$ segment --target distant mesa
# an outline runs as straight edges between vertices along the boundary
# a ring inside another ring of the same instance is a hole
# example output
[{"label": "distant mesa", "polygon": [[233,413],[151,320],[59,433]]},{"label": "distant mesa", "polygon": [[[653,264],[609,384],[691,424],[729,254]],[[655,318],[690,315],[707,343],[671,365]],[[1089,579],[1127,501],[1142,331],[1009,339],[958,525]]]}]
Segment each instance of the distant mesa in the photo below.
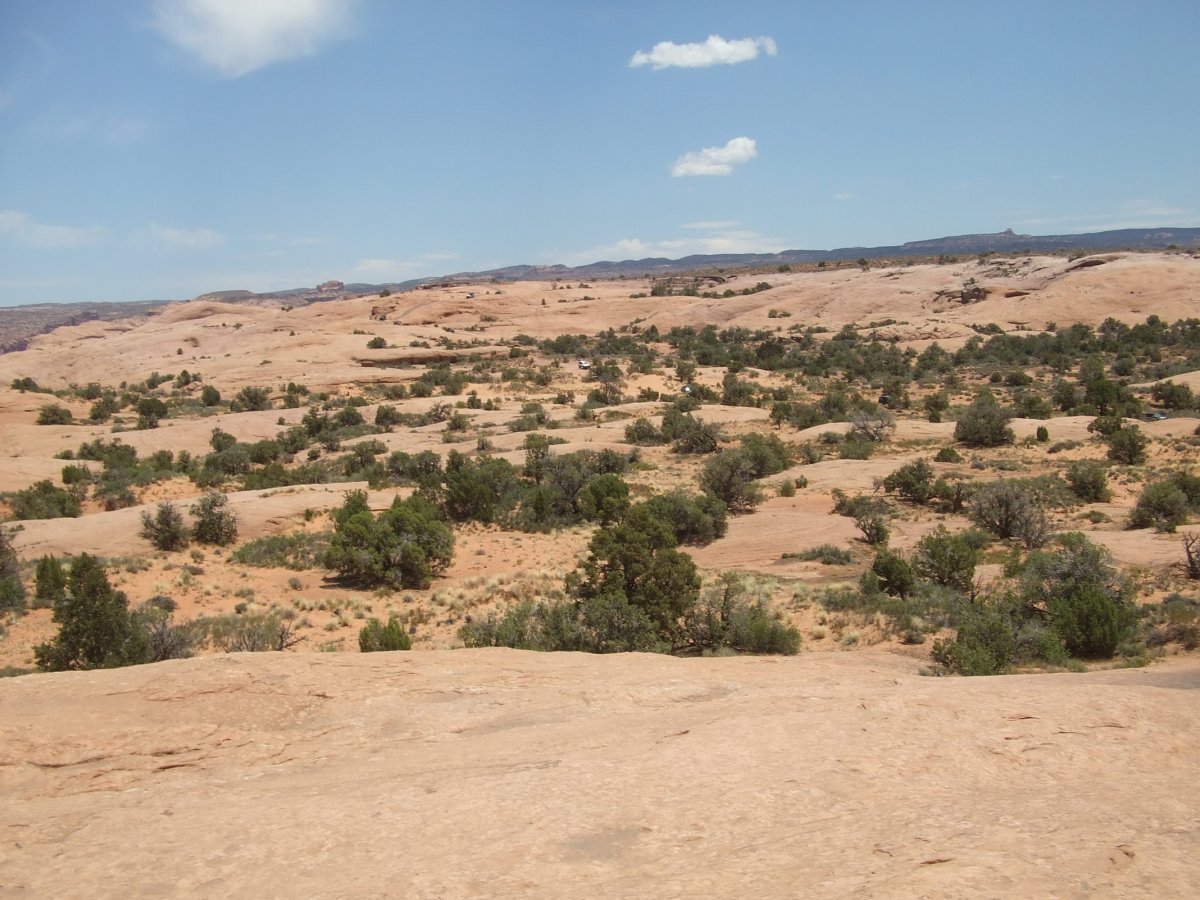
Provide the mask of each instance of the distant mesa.
[{"label": "distant mesa", "polygon": [[[258,293],[245,290],[222,290],[199,295],[194,301],[280,304],[287,308],[355,296],[370,296],[422,289],[445,288],[481,281],[562,280],[660,276],[703,269],[755,267],[889,259],[942,259],[988,253],[1044,254],[1058,252],[1098,254],[1108,251],[1145,251],[1175,249],[1191,252],[1200,252],[1200,228],[1159,228],[1149,229],[1125,229],[1091,233],[1040,236],[1018,234],[1010,228],[1000,232],[951,236],[910,242],[893,246],[840,248],[831,250],[787,250],[778,253],[695,255],[673,260],[665,258],[598,262],[575,267],[560,265],[518,265],[476,272],[463,272],[385,284],[349,283],[331,279],[313,287]],[[96,319],[111,320],[149,314],[173,301],[141,301],[135,302],[43,304],[0,309],[0,354],[26,348],[31,338],[65,325]],[[1093,256],[1076,264],[1078,268],[1102,264],[1106,259]],[[968,303],[982,296],[959,298]]]}]

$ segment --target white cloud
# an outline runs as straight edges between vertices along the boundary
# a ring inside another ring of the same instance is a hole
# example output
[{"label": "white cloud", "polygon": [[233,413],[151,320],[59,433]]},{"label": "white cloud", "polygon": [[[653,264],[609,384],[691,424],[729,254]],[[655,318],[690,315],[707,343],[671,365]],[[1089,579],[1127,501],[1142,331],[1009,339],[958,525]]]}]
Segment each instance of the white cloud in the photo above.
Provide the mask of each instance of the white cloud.
[{"label": "white cloud", "polygon": [[771,253],[787,249],[786,241],[746,229],[715,230],[711,235],[645,241],[639,238],[624,238],[610,244],[573,252],[555,252],[547,255],[551,263],[584,264],[603,260],[614,261],[660,257],[675,258],[699,254]]},{"label": "white cloud", "polygon": [[0,235],[4,235],[23,245],[40,249],[64,249],[77,247],[93,243],[103,235],[103,229],[97,226],[77,227],[39,223],[26,213],[13,210],[0,210]]},{"label": "white cloud", "polygon": [[673,177],[729,175],[734,167],[757,157],[756,140],[746,137],[738,137],[730,140],[724,147],[712,147],[684,154],[672,164],[671,173]]},{"label": "white cloud", "polygon": [[236,78],[274,62],[313,55],[326,43],[346,36],[350,29],[352,0],[156,0],[156,27],[169,40],[227,77]]},{"label": "white cloud", "polygon": [[686,223],[680,226],[685,229],[702,230],[723,230],[735,228],[741,225],[741,222],[734,220],[714,220],[710,221],[699,221],[690,223]]},{"label": "white cloud", "polygon": [[769,56],[777,55],[777,45],[771,37],[764,37],[727,40],[718,35],[711,35],[702,43],[676,44],[670,41],[658,42],[649,52],[639,51],[631,58],[630,67],[652,66],[655,71],[671,67],[690,68],[701,68],[721,64],[731,65],[753,60],[762,52]]},{"label": "white cloud", "polygon": [[172,247],[186,249],[204,249],[216,246],[224,241],[224,237],[217,232],[207,228],[187,229],[176,228],[152,224],[149,230],[151,237],[160,244]]},{"label": "white cloud", "polygon": [[840,201],[844,201],[852,199],[856,196],[852,193],[846,192],[839,192],[834,194],[834,199]]}]

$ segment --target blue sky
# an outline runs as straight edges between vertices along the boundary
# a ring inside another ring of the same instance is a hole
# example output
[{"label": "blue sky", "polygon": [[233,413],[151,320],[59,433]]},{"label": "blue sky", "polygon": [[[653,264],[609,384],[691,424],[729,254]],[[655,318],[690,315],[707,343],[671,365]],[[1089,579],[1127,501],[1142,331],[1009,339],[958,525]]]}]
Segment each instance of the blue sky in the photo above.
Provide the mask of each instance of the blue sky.
[{"label": "blue sky", "polygon": [[1004,228],[1039,234],[1200,223],[1199,4],[1195,0],[986,2],[699,2],[520,0],[422,4],[383,0],[4,0],[0,5],[0,303],[184,298],[217,289],[271,290],[333,280],[379,282],[506,265],[883,244]]}]

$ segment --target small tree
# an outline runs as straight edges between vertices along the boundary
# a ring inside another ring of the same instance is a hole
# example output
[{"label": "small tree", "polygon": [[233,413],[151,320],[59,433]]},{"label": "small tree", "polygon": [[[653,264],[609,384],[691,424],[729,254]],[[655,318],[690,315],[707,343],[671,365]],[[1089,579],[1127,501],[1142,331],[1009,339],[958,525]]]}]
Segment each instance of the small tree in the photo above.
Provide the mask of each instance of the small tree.
[{"label": "small tree", "polygon": [[35,572],[35,600],[34,605],[39,608],[51,608],[63,595],[67,585],[67,579],[66,574],[59,560],[54,555],[45,555],[38,562]]},{"label": "small tree", "polygon": [[886,593],[905,599],[916,590],[916,577],[912,567],[903,557],[885,549],[876,554],[871,570],[878,579],[879,585]]},{"label": "small tree", "polygon": [[973,447],[993,447],[1013,443],[1015,436],[1008,424],[1009,415],[1000,407],[992,392],[984,389],[962,415],[956,424],[954,435],[956,440]]},{"label": "small tree", "polygon": [[99,560],[87,554],[80,554],[72,563],[67,588],[54,604],[53,621],[59,625],[59,631],[53,641],[35,647],[35,657],[38,667],[46,671],[109,668],[141,661],[143,654],[139,633],[131,623],[126,595],[113,589]]},{"label": "small tree", "polygon": [[900,467],[885,478],[882,483],[886,492],[898,494],[902,499],[918,505],[927,503],[933,496],[934,473],[929,463],[922,458]]},{"label": "small tree", "polygon": [[236,542],[238,527],[236,514],[228,507],[228,498],[220,492],[214,491],[207,494],[190,507],[190,513],[195,518],[191,536],[199,543],[225,546]]},{"label": "small tree", "polygon": [[173,551],[185,548],[189,542],[189,533],[181,514],[170,501],[162,501],[158,505],[154,514],[147,511],[142,512],[142,527],[139,535],[149,541],[155,548],[165,551]]},{"label": "small tree", "polygon": [[232,411],[263,411],[271,408],[270,394],[267,388],[254,386],[246,386],[237,393],[231,405]]},{"label": "small tree", "polygon": [[700,485],[702,490],[724,502],[732,514],[752,511],[763,500],[762,491],[755,482],[755,470],[754,461],[746,451],[740,449],[723,451],[708,461],[701,472]]},{"label": "small tree", "polygon": [[978,558],[978,551],[974,544],[959,534],[952,534],[940,523],[933,531],[925,535],[917,544],[914,568],[919,576],[937,584],[951,587],[965,594],[971,592]]},{"label": "small tree", "polygon": [[202,387],[200,394],[201,403],[207,407],[212,407],[218,405],[221,401],[221,395],[217,388],[207,384]]},{"label": "small tree", "polygon": [[1010,480],[1002,480],[979,486],[972,495],[970,505],[970,515],[975,522],[1002,539],[1016,539],[1030,549],[1041,547],[1049,538],[1051,529],[1040,502],[1034,492],[1025,486]]},{"label": "small tree", "polygon": [[1140,465],[1146,462],[1147,457],[1146,450],[1150,442],[1135,424],[1118,430],[1108,436],[1108,458],[1120,463],[1128,465]]},{"label": "small tree", "polygon": [[19,611],[24,607],[25,590],[20,574],[19,558],[12,546],[9,532],[0,526],[0,613]]}]

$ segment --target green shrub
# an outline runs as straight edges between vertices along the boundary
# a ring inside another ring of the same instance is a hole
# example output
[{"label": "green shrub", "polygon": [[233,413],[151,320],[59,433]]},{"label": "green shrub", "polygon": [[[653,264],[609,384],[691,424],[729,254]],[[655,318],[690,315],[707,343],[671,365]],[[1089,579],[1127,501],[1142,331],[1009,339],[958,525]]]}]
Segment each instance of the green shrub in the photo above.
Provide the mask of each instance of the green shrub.
[{"label": "green shrub", "polygon": [[194,519],[192,537],[199,543],[224,546],[236,542],[238,530],[236,514],[228,507],[228,499],[223,493],[213,491],[207,494],[190,507],[190,512]]},{"label": "green shrub", "polygon": [[1002,611],[992,606],[972,607],[958,623],[957,636],[953,639],[939,639],[934,642],[931,654],[932,659],[949,671],[966,676],[977,676],[1001,674],[1009,669],[1016,656],[1017,645],[1015,632],[1011,618]]},{"label": "green shrub", "polygon": [[1178,525],[1184,524],[1187,520],[1189,509],[1188,497],[1176,484],[1169,480],[1158,480],[1145,486],[1129,516],[1129,527],[1134,528],[1152,527],[1161,532],[1174,532]]},{"label": "green shrub", "polygon": [[970,497],[970,516],[975,523],[987,529],[1002,540],[1013,539],[1018,540],[1028,548],[1041,547],[1049,538],[1051,529],[1038,496],[1027,486],[1011,480],[1002,480],[978,486]]},{"label": "green shrub", "polygon": [[14,519],[21,520],[46,519],[68,517],[77,517],[82,513],[79,501],[69,492],[54,485],[48,479],[37,482],[28,488],[13,492],[7,497]]},{"label": "green shrub", "polygon": [[1015,436],[1008,424],[1009,415],[999,405],[994,395],[989,390],[982,390],[976,399],[964,412],[956,424],[954,435],[956,440],[973,447],[993,447],[1013,443]]},{"label": "green shrub", "polygon": [[947,446],[940,449],[934,456],[934,461],[941,463],[958,463],[962,462],[962,457],[953,446]]},{"label": "green shrub", "polygon": [[298,571],[320,567],[329,544],[330,536],[328,532],[315,533],[299,532],[289,535],[270,535],[248,541],[232,552],[229,558],[235,563],[257,567],[284,568]]},{"label": "green shrub", "polygon": [[348,494],[342,507],[334,513],[336,528],[324,558],[324,567],[337,571],[342,578],[368,586],[424,588],[449,565],[453,555],[454,534],[439,518],[438,509],[418,494],[405,499],[396,498],[391,507],[376,517],[369,511],[364,492],[355,491]]},{"label": "green shrub", "polygon": [[886,492],[898,494],[901,498],[909,502],[920,505],[927,503],[933,496],[934,473],[929,463],[922,458],[902,466],[885,477],[882,483]]},{"label": "green shrub", "polygon": [[1146,450],[1150,442],[1148,438],[1144,436],[1136,424],[1120,429],[1108,436],[1108,458],[1120,463],[1128,465],[1139,465],[1144,463],[1147,458]]},{"label": "green shrub", "polygon": [[825,544],[803,551],[791,553],[784,553],[781,558],[785,560],[816,561],[826,565],[846,565],[853,562],[853,555],[849,550],[830,544]]},{"label": "green shrub", "polygon": [[917,545],[913,564],[917,575],[934,583],[952,588],[963,593],[969,593],[972,589],[979,551],[972,538],[963,534],[952,534],[940,523],[934,530],[921,538]]},{"label": "green shrub", "polygon": [[73,421],[73,417],[71,411],[57,404],[50,404],[41,407],[36,420],[38,425],[70,425]]},{"label": "green shrub", "polygon": [[190,534],[179,511],[170,501],[162,501],[158,505],[154,514],[147,511],[142,512],[142,525],[140,536],[147,540],[156,548],[163,551],[173,551],[185,548],[189,544]]},{"label": "green shrub", "polygon": [[411,650],[411,639],[398,620],[390,618],[387,624],[382,624],[377,618],[370,618],[364,627],[360,629],[358,637],[360,652],[397,651]]},{"label": "green shrub", "polygon": [[1079,499],[1087,503],[1106,502],[1112,498],[1108,487],[1106,473],[1104,467],[1095,462],[1080,460],[1072,463],[1067,470],[1066,477],[1072,491]]},{"label": "green shrub", "polygon": [[916,590],[916,577],[911,565],[899,555],[885,549],[877,554],[870,570],[878,580],[879,587],[886,593],[903,599],[908,597]]},{"label": "green shrub", "polygon": [[9,531],[0,527],[0,614],[8,612],[18,612],[24,608],[25,590],[20,574],[19,558],[12,546]]}]

